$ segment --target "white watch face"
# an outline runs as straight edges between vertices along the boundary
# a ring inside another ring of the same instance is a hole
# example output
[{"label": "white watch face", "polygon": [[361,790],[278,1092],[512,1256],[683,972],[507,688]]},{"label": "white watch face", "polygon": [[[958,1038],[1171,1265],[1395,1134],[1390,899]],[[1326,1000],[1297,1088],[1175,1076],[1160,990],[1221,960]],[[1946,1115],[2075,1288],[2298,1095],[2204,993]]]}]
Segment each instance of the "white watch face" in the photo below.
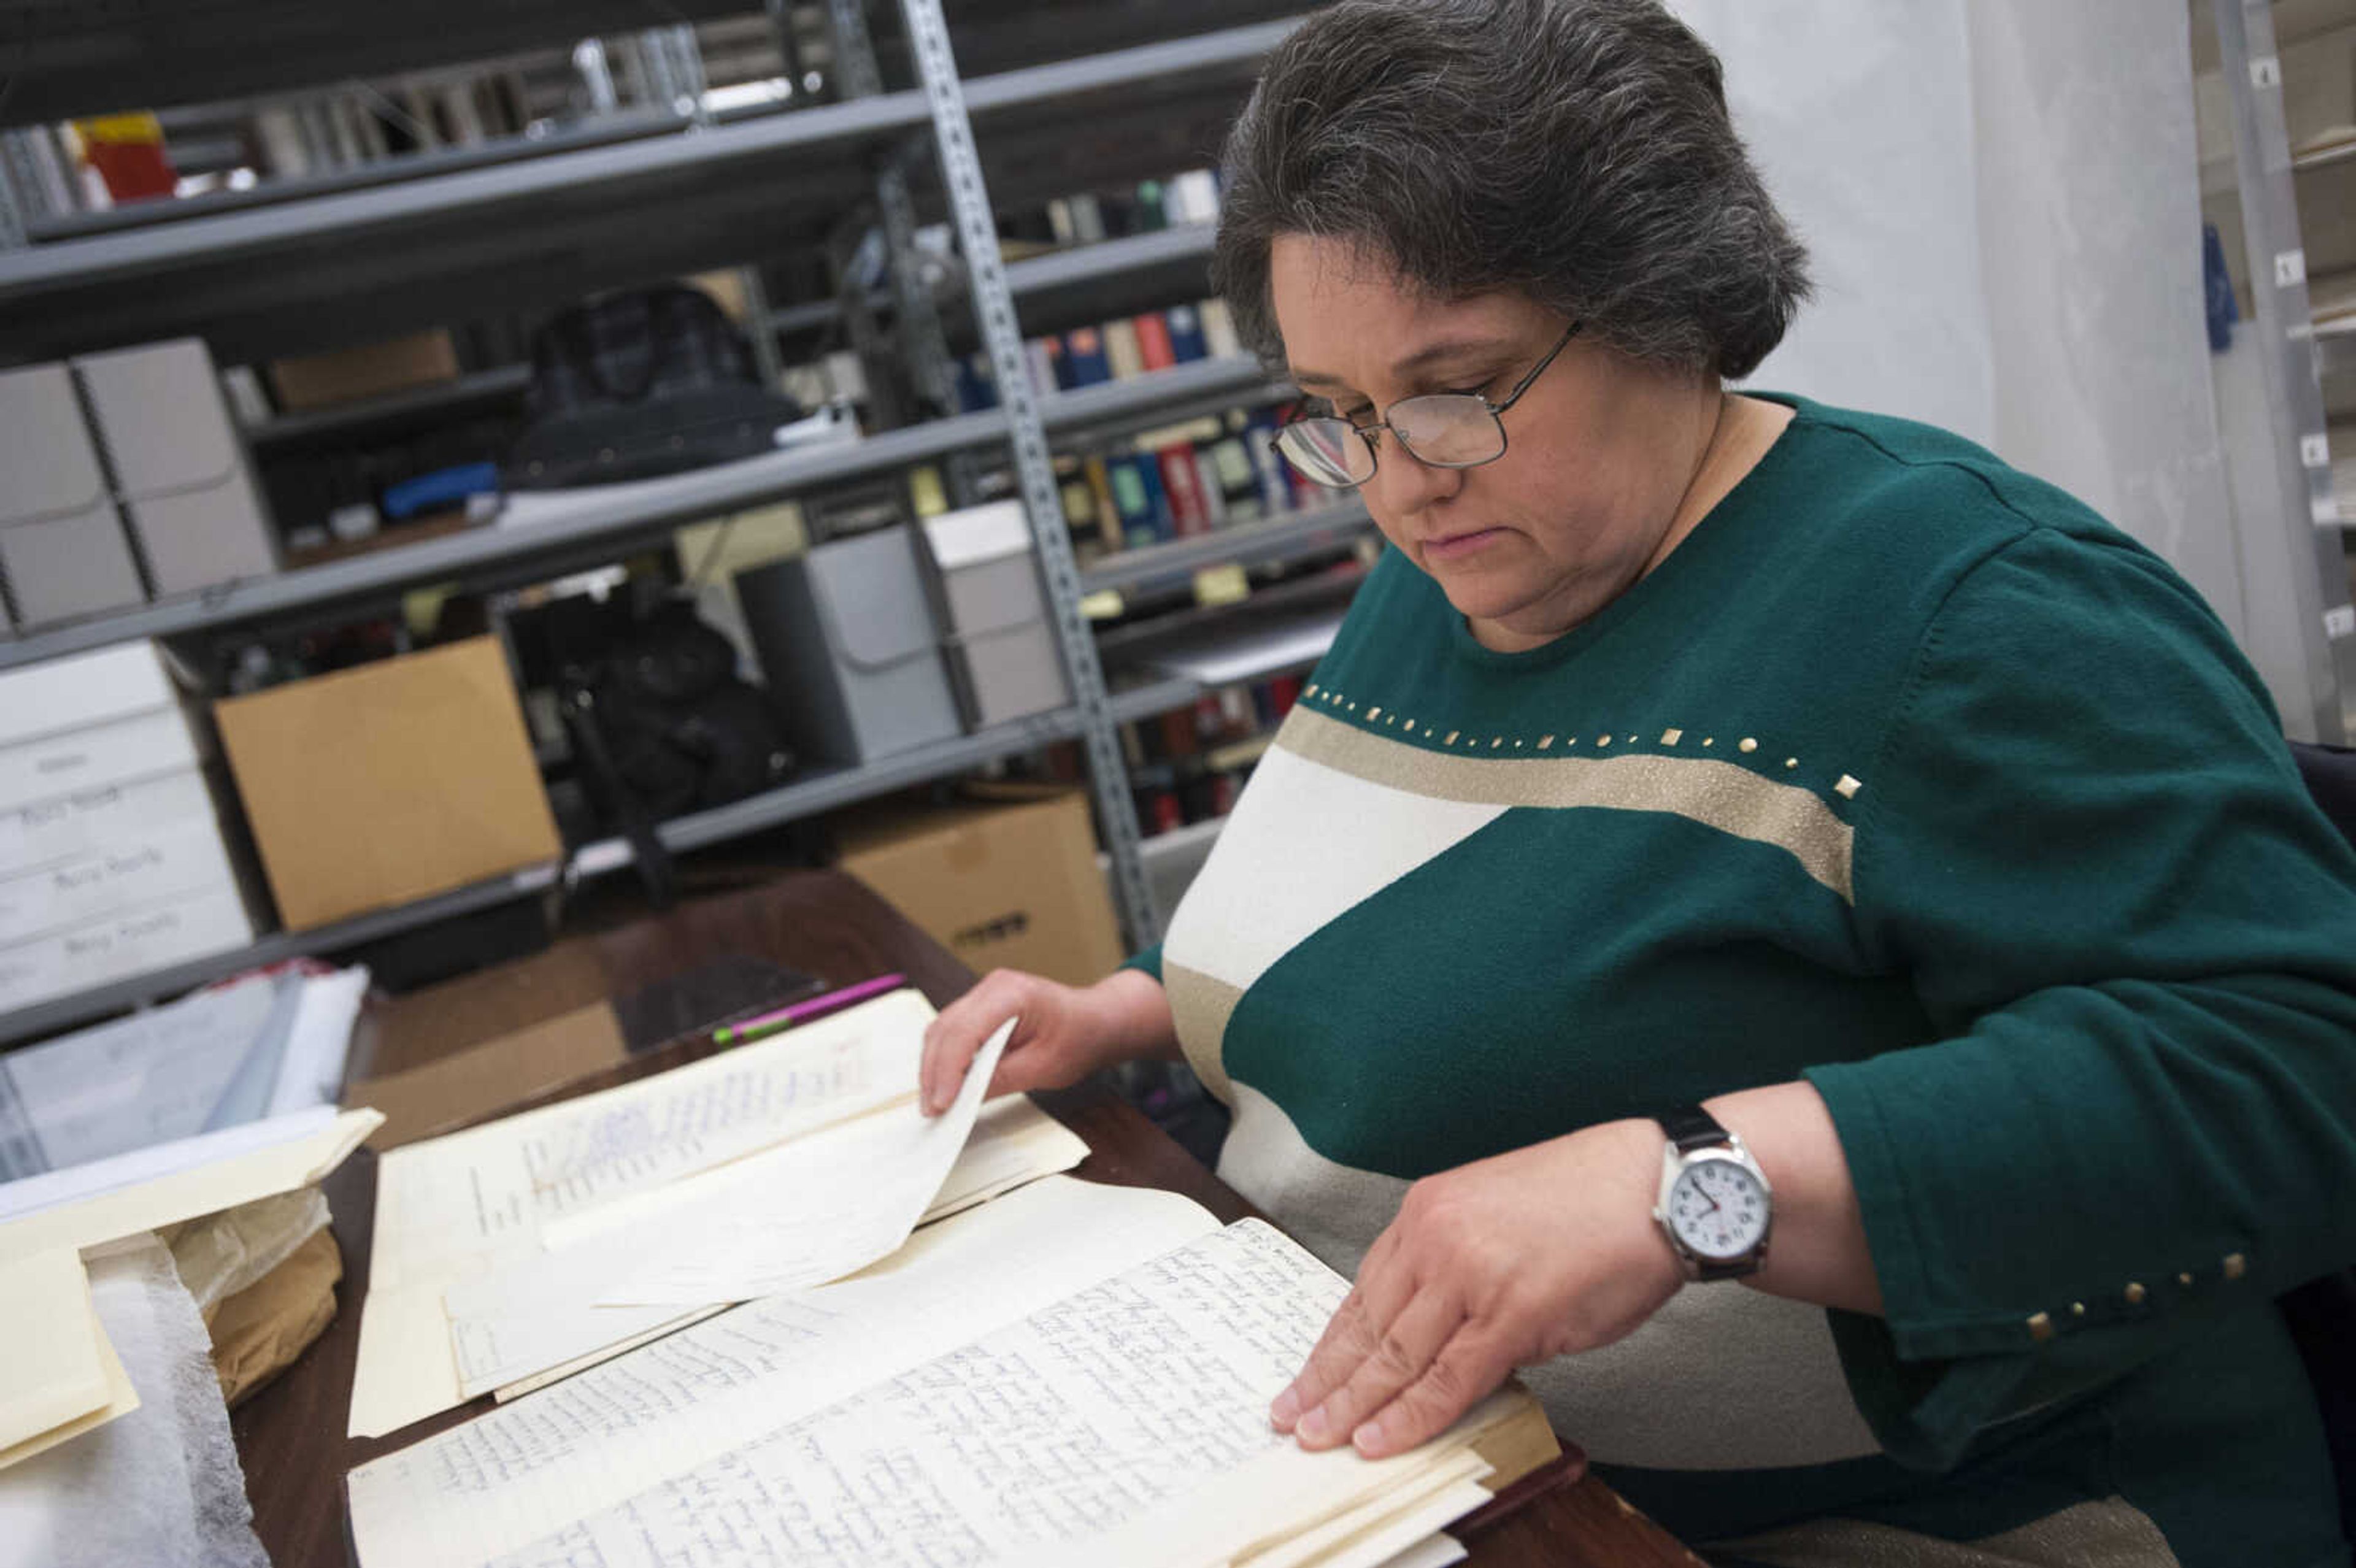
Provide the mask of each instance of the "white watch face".
[{"label": "white watch face", "polygon": [[1712,1260],[1731,1260],[1747,1254],[1763,1239],[1768,1226],[1770,1205],[1761,1183],[1745,1167],[1730,1159],[1705,1158],[1690,1162],[1678,1175],[1672,1187],[1666,1209],[1669,1224],[1679,1240],[1697,1255]]}]

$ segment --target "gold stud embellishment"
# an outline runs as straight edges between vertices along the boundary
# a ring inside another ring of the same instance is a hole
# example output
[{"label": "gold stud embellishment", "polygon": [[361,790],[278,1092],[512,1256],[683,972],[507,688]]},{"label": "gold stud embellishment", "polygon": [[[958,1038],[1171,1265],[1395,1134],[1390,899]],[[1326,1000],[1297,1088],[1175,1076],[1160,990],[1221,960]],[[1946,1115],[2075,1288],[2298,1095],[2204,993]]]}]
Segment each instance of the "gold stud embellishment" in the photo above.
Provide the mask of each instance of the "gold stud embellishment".
[{"label": "gold stud embellishment", "polygon": [[1416,728],[1415,720],[1408,720],[1404,721],[1402,728],[1405,732],[1413,733]]},{"label": "gold stud embellishment", "polygon": [[1861,782],[1855,777],[1843,773],[1834,786],[1835,792],[1846,799],[1853,799],[1862,787]]},{"label": "gold stud embellishment", "polygon": [[1456,742],[1460,731],[1451,731],[1445,738],[1443,744],[1452,745]]},{"label": "gold stud embellishment", "polygon": [[1542,751],[1551,749],[1556,737],[1550,734],[1541,738],[1538,743],[1538,749]]},{"label": "gold stud embellishment", "polygon": [[2126,1301],[2131,1305],[2140,1305],[2145,1301],[2148,1294],[2145,1286],[2139,1282],[2130,1282],[2126,1287],[2124,1294]]},{"label": "gold stud embellishment", "polygon": [[1320,688],[1317,684],[1312,682],[1304,688],[1304,695],[1312,698],[1317,696]]},{"label": "gold stud embellishment", "polygon": [[1797,757],[1787,757],[1783,765],[1787,771],[1796,769],[1799,764]]},{"label": "gold stud embellishment", "polygon": [[1368,709],[1367,717],[1370,722],[1381,718],[1383,710],[1378,707],[1373,707]]},{"label": "gold stud embellishment", "polygon": [[1497,749],[1502,746],[1504,737],[1493,737],[1491,744],[1493,749]]},{"label": "gold stud embellishment", "polygon": [[1612,742],[1612,737],[1608,734],[1598,737],[1597,742],[1599,746],[1608,747]]},{"label": "gold stud embellishment", "polygon": [[1358,706],[1355,701],[1351,701],[1347,705],[1346,710],[1353,713],[1357,711]]},{"label": "gold stud embellishment", "polygon": [[1714,747],[1714,737],[1705,737],[1701,743],[1705,749]]},{"label": "gold stud embellishment", "polygon": [[2222,1275],[2226,1279],[2238,1279],[2244,1277],[2247,1270],[2246,1259],[2244,1253],[2236,1253],[2225,1256],[2222,1261]]},{"label": "gold stud embellishment", "polygon": [[1519,739],[1515,739],[1515,745],[1517,750],[1525,748],[1525,741]]},{"label": "gold stud embellishment", "polygon": [[2078,1317],[2083,1317],[2087,1312],[2083,1302],[2072,1302],[2071,1310],[2072,1316]]},{"label": "gold stud embellishment", "polygon": [[1396,726],[1398,722],[1398,715],[1394,712],[1385,719],[1386,725]]},{"label": "gold stud embellishment", "polygon": [[2194,1276],[2190,1271],[2179,1273],[2178,1278],[2179,1285],[2190,1288],[2194,1283]]},{"label": "gold stud embellishment", "polygon": [[1746,737],[1739,741],[1739,750],[1745,754],[1754,752],[1758,748],[1759,743],[1755,738]]},{"label": "gold stud embellishment", "polygon": [[1665,746],[1675,746],[1680,743],[1683,734],[1682,729],[1673,728],[1665,731],[1661,737],[1660,743]]},{"label": "gold stud embellishment", "polygon": [[2055,1330],[2050,1313],[2041,1311],[2029,1317],[2026,1321],[2028,1329],[2032,1339],[2041,1343],[2054,1338]]}]

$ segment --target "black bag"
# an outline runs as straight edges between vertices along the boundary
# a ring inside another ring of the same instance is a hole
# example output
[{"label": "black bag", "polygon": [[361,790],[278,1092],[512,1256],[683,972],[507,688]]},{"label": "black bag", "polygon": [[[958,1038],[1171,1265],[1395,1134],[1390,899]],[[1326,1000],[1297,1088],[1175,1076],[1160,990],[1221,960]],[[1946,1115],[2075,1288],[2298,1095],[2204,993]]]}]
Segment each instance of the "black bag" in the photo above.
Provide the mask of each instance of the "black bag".
[{"label": "black bag", "polygon": [[503,464],[502,480],[509,489],[552,488],[652,477],[774,451],[774,431],[802,416],[794,400],[763,387],[750,347],[713,301],[701,291],[680,284],[603,295],[546,322],[534,335],[527,428]]},{"label": "black bag", "polygon": [[796,762],[762,696],[736,676],[734,645],[697,618],[690,603],[674,600],[657,606],[636,630],[592,665],[569,668],[562,695],[562,709],[593,795],[608,822],[630,839],[640,871],[658,904],[668,901],[670,889],[669,861],[656,831],[661,822],[775,788],[791,774]]}]

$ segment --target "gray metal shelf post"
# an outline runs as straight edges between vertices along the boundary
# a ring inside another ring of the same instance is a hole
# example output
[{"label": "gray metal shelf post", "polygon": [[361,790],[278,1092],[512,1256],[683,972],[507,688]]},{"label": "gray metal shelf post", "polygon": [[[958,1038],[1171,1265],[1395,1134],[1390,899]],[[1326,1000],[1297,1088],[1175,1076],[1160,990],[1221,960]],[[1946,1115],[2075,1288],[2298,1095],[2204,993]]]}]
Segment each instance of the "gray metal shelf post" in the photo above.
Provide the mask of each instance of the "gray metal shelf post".
[{"label": "gray metal shelf post", "polygon": [[1031,388],[1021,329],[1001,258],[996,229],[939,0],[900,0],[924,92],[929,101],[942,174],[971,283],[973,307],[1011,430],[1013,453],[1076,704],[1121,914],[1132,946],[1145,946],[1160,935],[1160,917],[1143,872],[1135,808],[1128,790],[1126,766],[1091,630],[1079,613],[1082,592],[1037,398]]},{"label": "gray metal shelf post", "polygon": [[2290,603],[2264,606],[2265,627],[2253,615],[2253,634],[2294,637],[2304,673],[2316,739],[2331,744],[2347,741],[2342,694],[2356,692],[2356,668],[2349,662],[2356,631],[2330,465],[2273,18],[2268,0],[2218,0],[2214,7],[2223,77],[2233,98],[2235,160],[2257,334],[2265,359],[2265,389],[2280,509],[2277,528],[2254,517],[2242,522],[2267,531],[2253,544],[2288,553]]}]

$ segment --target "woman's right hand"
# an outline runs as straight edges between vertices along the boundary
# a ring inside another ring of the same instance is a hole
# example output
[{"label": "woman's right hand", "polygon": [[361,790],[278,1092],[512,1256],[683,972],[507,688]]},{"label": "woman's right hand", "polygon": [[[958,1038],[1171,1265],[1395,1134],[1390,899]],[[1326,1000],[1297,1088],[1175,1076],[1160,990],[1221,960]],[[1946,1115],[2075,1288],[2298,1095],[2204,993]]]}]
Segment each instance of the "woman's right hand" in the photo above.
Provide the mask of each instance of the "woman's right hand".
[{"label": "woman's right hand", "polygon": [[1026,1090],[1069,1087],[1098,1069],[1128,1058],[1173,1053],[1174,1034],[1163,989],[1151,976],[1126,969],[1084,989],[1019,971],[992,972],[937,1016],[926,1029],[920,1068],[919,1105],[926,1115],[940,1115],[952,1102],[970,1063],[992,1033],[1012,1019],[1015,1026],[984,1098]]}]

